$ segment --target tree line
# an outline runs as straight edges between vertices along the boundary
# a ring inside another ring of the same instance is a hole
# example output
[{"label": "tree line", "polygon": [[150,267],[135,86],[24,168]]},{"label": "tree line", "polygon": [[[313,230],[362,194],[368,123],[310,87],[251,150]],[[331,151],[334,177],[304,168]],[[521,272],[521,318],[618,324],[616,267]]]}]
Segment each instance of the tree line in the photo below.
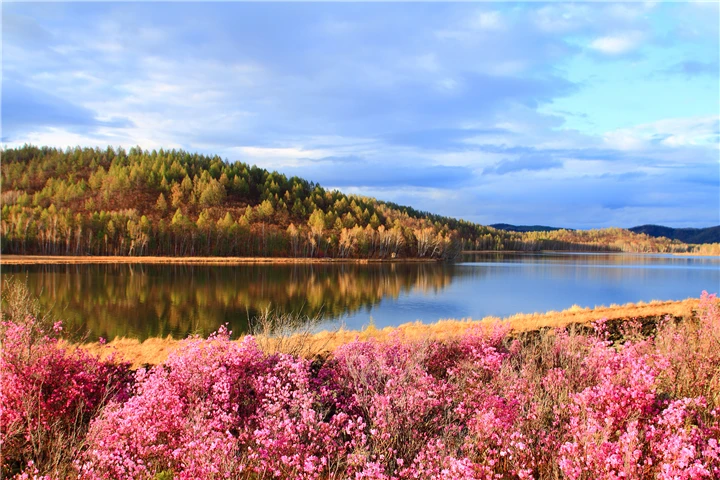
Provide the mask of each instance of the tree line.
[{"label": "tree line", "polygon": [[361,258],[415,258],[454,259],[463,250],[522,250],[654,251],[667,252],[687,251],[692,248],[680,242],[654,238],[619,229],[517,233],[500,230],[370,198],[324,189],[319,184],[240,162],[229,162],[218,157],[177,150],[74,148],[63,149],[29,146],[2,150],[2,213],[0,229],[2,253],[15,254],[95,255],[250,256]]}]

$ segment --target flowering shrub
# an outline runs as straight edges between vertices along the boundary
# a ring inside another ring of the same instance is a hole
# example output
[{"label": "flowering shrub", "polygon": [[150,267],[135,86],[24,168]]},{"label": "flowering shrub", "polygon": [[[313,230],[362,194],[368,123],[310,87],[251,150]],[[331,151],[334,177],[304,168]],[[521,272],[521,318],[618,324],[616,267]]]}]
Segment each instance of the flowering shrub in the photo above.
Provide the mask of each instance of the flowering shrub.
[{"label": "flowering shrub", "polygon": [[[136,373],[134,394],[127,402],[114,402],[93,423],[87,438],[89,447],[80,465],[83,476],[89,478],[148,478],[159,472],[170,471],[187,478],[200,478],[223,474],[237,467],[233,461],[237,453],[237,432],[257,408],[254,379],[268,368],[263,355],[251,338],[240,344],[229,341],[229,332],[223,329],[205,341],[195,337],[189,340],[181,351],[172,355],[164,365],[157,366],[148,371],[141,369]],[[218,463],[219,458],[227,460]]]},{"label": "flowering shrub", "polygon": [[663,361],[661,366],[642,353],[646,349],[644,344],[626,344],[616,351],[609,348],[593,348],[588,355],[587,362],[590,368],[598,373],[597,382],[578,393],[571,395],[572,401],[568,407],[571,416],[568,425],[570,440],[561,446],[559,464],[566,476],[573,479],[590,478],[645,478],[653,464],[645,453],[644,426],[657,415],[656,379],[660,369],[667,366]]},{"label": "flowering shrub", "polygon": [[[50,332],[44,332],[34,316],[28,315],[20,321],[2,321],[2,352],[0,356],[0,446],[2,450],[2,472],[6,474],[26,470],[37,476],[42,472],[63,473],[73,449],[82,438],[91,419],[109,398],[113,397],[120,401],[127,398],[126,391],[129,379],[128,365],[102,361],[79,350],[70,352],[58,347],[57,340]],[[56,321],[54,331],[59,332],[63,325]]]},{"label": "flowering shrub", "polygon": [[[24,349],[6,347],[22,343],[23,327],[10,321],[3,332],[3,361],[16,365],[32,364],[42,377],[57,379],[32,417],[24,403],[39,391],[28,390],[16,368],[3,373],[2,420],[14,430],[3,430],[3,454],[22,451],[26,433],[80,409],[93,418],[83,442],[73,444],[72,474],[86,479],[105,478],[492,479],[602,479],[631,478],[685,479],[720,478],[720,413],[718,392],[720,313],[716,297],[703,293],[696,321],[660,322],[655,337],[645,337],[630,323],[623,342],[612,343],[602,321],[592,329],[547,330],[514,336],[504,328],[471,331],[455,341],[410,342],[399,334],[386,342],[356,341],[340,347],[330,356],[312,361],[289,354],[265,354],[251,336],[234,343],[224,327],[207,339],[192,337],[165,364],[136,371],[129,396],[115,395],[105,409],[97,410],[105,394],[99,382],[120,378],[110,366],[62,353],[50,339],[41,341],[42,361],[30,361]],[[49,458],[12,453],[19,478],[31,478],[55,471],[38,465]]]}]

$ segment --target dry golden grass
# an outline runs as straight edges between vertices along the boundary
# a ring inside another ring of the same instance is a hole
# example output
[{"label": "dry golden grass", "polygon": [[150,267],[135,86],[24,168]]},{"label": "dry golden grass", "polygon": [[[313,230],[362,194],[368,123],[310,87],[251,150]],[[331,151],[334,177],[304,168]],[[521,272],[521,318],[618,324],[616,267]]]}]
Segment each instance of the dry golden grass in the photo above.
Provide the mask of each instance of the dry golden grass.
[{"label": "dry golden grass", "polygon": [[[295,336],[263,337],[260,342],[264,349],[270,351],[295,349],[309,356],[327,351],[331,351],[339,346],[357,339],[385,341],[397,331],[410,341],[431,339],[446,340],[458,337],[471,328],[493,328],[497,322],[508,322],[512,332],[517,333],[536,330],[546,327],[564,327],[571,324],[587,324],[598,319],[619,320],[638,318],[659,318],[669,315],[676,318],[691,318],[698,304],[698,299],[687,299],[682,301],[660,301],[632,303],[620,306],[600,307],[593,309],[575,306],[560,312],[552,311],[545,313],[519,314],[503,319],[495,317],[488,317],[481,320],[463,319],[459,320],[449,319],[430,324],[418,322],[408,323],[395,327],[377,328],[371,325],[359,331],[342,329],[335,331],[325,331],[308,335],[305,331]],[[166,338],[151,338],[141,342],[135,339],[122,338],[116,339],[104,345],[97,343],[82,344],[78,346],[104,359],[115,353],[117,359],[131,362],[134,368],[147,364],[154,365],[164,362],[170,353],[182,345],[182,341],[168,337]],[[293,348],[293,342],[298,344]]]},{"label": "dry golden grass", "polygon": [[242,264],[286,264],[309,263],[352,263],[356,264],[379,263],[433,263],[438,261],[437,259],[419,258],[375,259],[308,258],[255,257],[173,257],[151,256],[54,256],[32,255],[2,255],[0,259],[0,265],[58,264],[115,264],[119,263],[128,264],[203,264],[214,265],[221,264],[225,265]]}]

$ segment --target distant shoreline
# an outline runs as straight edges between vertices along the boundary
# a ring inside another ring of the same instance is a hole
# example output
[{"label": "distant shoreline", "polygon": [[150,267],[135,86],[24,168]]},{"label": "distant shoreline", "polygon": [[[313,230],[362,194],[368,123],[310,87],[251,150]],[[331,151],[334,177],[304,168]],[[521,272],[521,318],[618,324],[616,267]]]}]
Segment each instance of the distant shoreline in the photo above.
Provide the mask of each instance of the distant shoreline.
[{"label": "distant shoreline", "polygon": [[534,251],[512,250],[463,250],[462,254],[489,254],[493,253],[500,254],[504,253],[517,254],[546,254],[550,253],[557,254],[582,254],[605,255],[662,255],[685,256],[710,257],[720,257],[720,255],[696,252],[633,252],[611,251],[589,251],[567,250],[546,250]]},{"label": "distant shoreline", "polygon": [[0,265],[69,264],[179,264],[214,265],[270,264],[326,264],[333,263],[356,264],[385,263],[437,263],[440,259],[420,258],[368,259],[338,258],[309,258],[303,257],[299,258],[277,257],[178,257],[156,256],[58,256],[36,255],[1,255],[0,260]]}]

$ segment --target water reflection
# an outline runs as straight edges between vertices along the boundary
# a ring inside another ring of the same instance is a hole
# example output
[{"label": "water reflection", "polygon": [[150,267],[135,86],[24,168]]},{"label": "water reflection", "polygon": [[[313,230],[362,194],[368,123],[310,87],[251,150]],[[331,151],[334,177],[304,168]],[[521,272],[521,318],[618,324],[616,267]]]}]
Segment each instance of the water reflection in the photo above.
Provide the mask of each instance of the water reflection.
[{"label": "water reflection", "polygon": [[312,264],[217,266],[187,265],[61,265],[2,266],[2,276],[26,277],[30,288],[45,308],[51,308],[55,317],[65,320],[71,330],[90,332],[90,338],[124,336],[143,338],[170,335],[179,338],[192,333],[208,334],[226,321],[237,335],[248,330],[248,320],[267,308],[280,312],[303,313],[311,317],[320,314],[331,323],[342,319],[349,328],[360,328],[372,320],[379,327],[418,320],[430,322],[443,318],[481,318],[488,315],[507,316],[516,313],[566,309],[575,304],[585,307],[654,300],[675,300],[699,296],[702,290],[717,292],[720,285],[720,258],[614,254],[493,254],[469,254],[459,264]]},{"label": "water reflection", "polygon": [[364,310],[368,312],[384,298],[392,299],[410,291],[436,295],[452,282],[453,277],[462,276],[453,265],[418,264],[326,265],[319,264],[218,266],[186,265],[104,265],[55,265],[3,266],[2,275],[26,278],[33,294],[38,296],[43,307],[52,309],[53,315],[64,320],[72,330],[90,331],[90,338],[124,336],[143,338],[168,335],[183,337],[191,333],[208,334],[226,321],[237,334],[248,331],[248,319],[267,309],[283,313],[287,312],[300,313],[310,316],[321,315],[329,321]]},{"label": "water reflection", "polygon": [[591,266],[605,268],[677,268],[715,269],[720,267],[720,257],[661,254],[594,253],[549,252],[543,253],[513,253],[491,252],[489,253],[468,253],[463,256],[462,265],[489,265],[496,263],[504,266],[513,265],[524,266],[536,264],[544,265],[581,266]]}]

